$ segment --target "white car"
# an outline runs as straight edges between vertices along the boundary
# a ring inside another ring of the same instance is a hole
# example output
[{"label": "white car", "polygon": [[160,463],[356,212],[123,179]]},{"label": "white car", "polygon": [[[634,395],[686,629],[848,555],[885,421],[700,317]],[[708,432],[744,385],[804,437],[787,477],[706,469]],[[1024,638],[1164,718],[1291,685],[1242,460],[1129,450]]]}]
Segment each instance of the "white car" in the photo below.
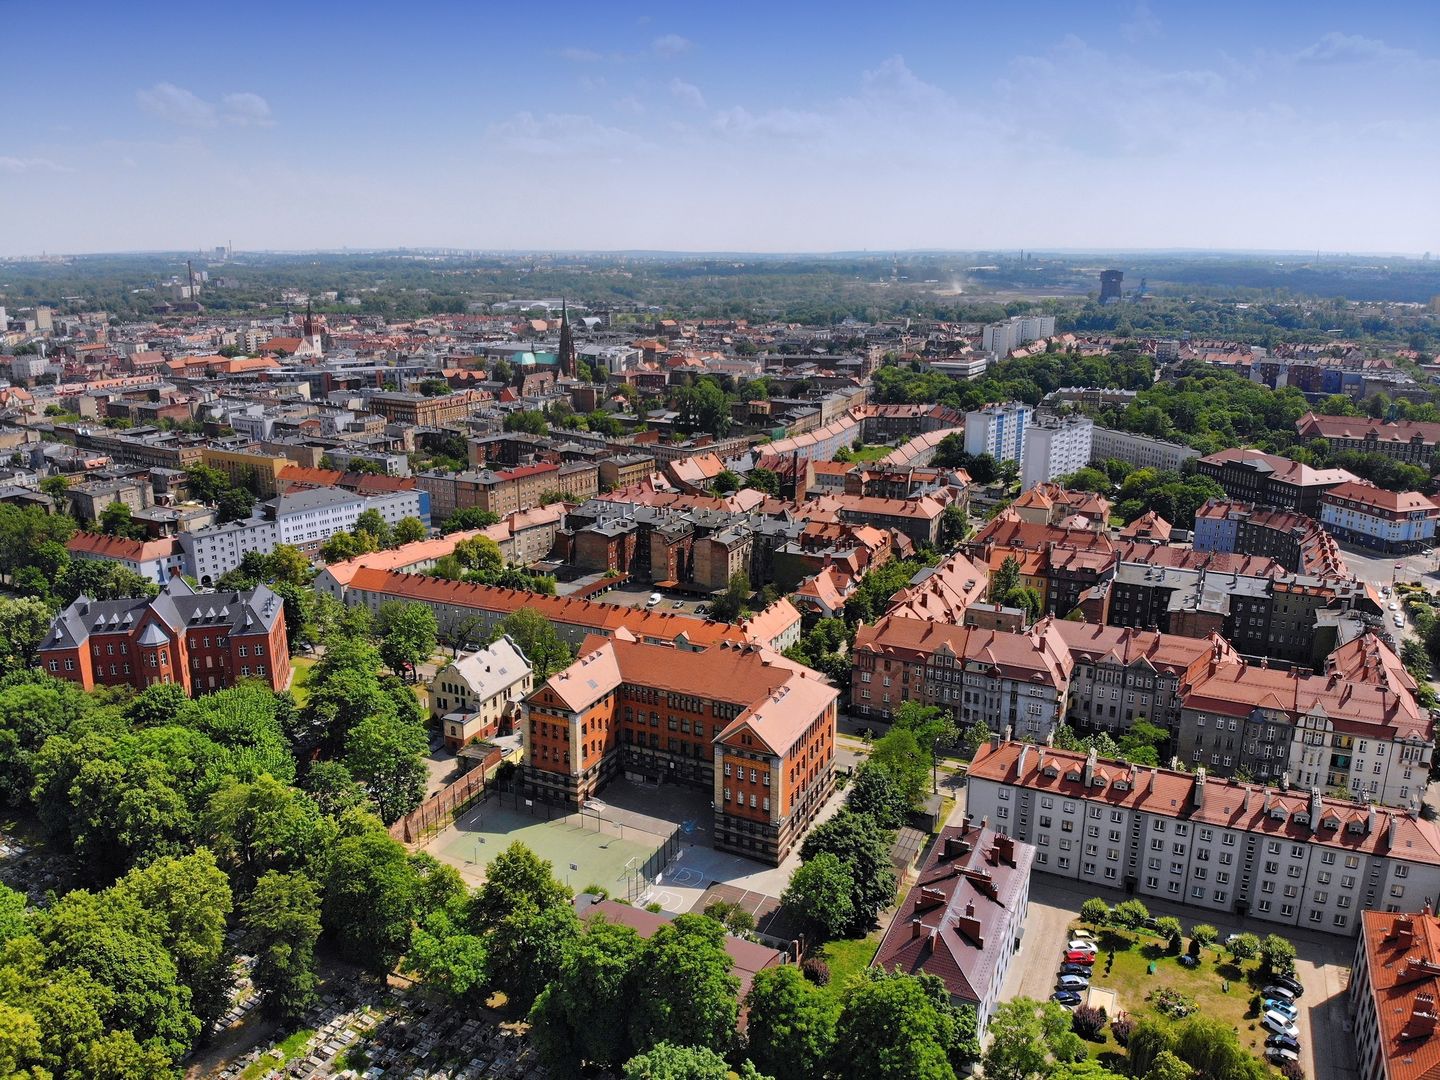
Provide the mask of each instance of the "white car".
[{"label": "white car", "polygon": [[1077,990],[1083,989],[1089,987],[1089,980],[1081,976],[1073,975],[1062,975],[1057,980],[1057,985],[1060,989]]},{"label": "white car", "polygon": [[1394,625],[1398,628],[1404,628],[1404,621],[1403,617],[1397,614],[1393,619]]},{"label": "white car", "polygon": [[1393,601],[1388,604],[1389,610],[1394,611],[1398,611],[1398,603]]},{"label": "white car", "polygon": [[1262,1024],[1266,1029],[1278,1034],[1282,1034],[1295,1039],[1299,1039],[1299,1030],[1295,1023],[1288,1019],[1283,1014],[1273,1011],[1269,1011],[1262,1017]]},{"label": "white car", "polygon": [[1066,947],[1067,951],[1081,951],[1093,954],[1098,953],[1098,949],[1093,941],[1083,938],[1076,937],[1068,942]]},{"label": "white car", "polygon": [[1083,928],[1072,931],[1072,940],[1093,940],[1094,936],[1089,930]]}]

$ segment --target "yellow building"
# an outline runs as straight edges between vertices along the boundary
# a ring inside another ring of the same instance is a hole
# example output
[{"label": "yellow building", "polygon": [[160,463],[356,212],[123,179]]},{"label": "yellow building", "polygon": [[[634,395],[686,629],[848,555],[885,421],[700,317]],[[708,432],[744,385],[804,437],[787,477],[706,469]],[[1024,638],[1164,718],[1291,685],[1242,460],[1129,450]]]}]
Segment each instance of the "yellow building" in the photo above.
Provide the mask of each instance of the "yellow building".
[{"label": "yellow building", "polygon": [[289,458],[254,452],[205,447],[200,460],[205,465],[225,473],[233,486],[251,488],[260,498],[270,498],[278,494],[277,478],[280,472],[294,464]]}]

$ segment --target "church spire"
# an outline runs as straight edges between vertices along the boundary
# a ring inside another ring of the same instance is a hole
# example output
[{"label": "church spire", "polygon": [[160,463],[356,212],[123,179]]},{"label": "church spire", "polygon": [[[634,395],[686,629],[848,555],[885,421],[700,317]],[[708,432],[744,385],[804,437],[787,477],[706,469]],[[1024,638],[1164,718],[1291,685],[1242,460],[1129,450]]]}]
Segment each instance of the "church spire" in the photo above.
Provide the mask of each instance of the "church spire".
[{"label": "church spire", "polygon": [[573,377],[577,371],[576,352],[568,319],[567,302],[562,298],[562,315],[558,353],[558,362],[561,374],[565,377]]},{"label": "church spire", "polygon": [[303,336],[308,339],[314,336],[313,312],[311,300],[307,298],[307,305],[305,317],[303,325]]}]

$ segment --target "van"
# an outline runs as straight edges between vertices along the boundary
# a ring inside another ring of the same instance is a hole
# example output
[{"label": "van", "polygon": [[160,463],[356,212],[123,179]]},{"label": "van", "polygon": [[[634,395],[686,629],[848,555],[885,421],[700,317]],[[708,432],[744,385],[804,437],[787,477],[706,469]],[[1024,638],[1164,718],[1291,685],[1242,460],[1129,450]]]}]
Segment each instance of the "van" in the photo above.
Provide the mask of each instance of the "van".
[{"label": "van", "polygon": [[648,608],[652,608],[657,606],[661,603],[663,598],[660,593],[652,593],[647,601],[645,606]]}]

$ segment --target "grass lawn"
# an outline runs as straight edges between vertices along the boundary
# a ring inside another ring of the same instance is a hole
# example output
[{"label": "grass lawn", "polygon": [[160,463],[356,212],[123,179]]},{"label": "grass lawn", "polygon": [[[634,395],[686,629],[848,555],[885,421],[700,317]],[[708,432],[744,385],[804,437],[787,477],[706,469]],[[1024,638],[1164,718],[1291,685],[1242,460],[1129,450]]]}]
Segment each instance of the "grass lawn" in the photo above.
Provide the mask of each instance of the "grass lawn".
[{"label": "grass lawn", "polygon": [[851,450],[852,461],[856,463],[866,463],[876,461],[889,455],[896,448],[884,445],[867,445],[860,448]]},{"label": "grass lawn", "polygon": [[825,945],[821,953],[830,970],[830,980],[822,991],[837,999],[851,975],[861,971],[869,965],[879,945],[881,936],[878,930],[863,938],[833,941]]},{"label": "grass lawn", "polygon": [[291,663],[293,674],[291,689],[298,706],[304,706],[308,700],[309,694],[308,686],[316,660],[306,657],[291,657]]},{"label": "grass lawn", "polygon": [[[1179,955],[1169,955],[1162,941],[1152,934],[1108,928],[1097,931],[1099,953],[1090,984],[1095,987],[1113,991],[1118,997],[1117,1008],[1135,1018],[1147,1016],[1164,1017],[1148,998],[1164,987],[1175,989],[1195,1001],[1195,1014],[1221,1021],[1235,1030],[1240,1044],[1262,1058],[1267,1032],[1260,1026],[1258,1017],[1247,1017],[1251,997],[1263,984],[1257,959],[1238,964],[1217,947],[1203,949],[1199,966],[1190,969],[1181,964]],[[1124,1055],[1107,1025],[1104,1042],[1089,1042],[1090,1055],[1114,1067],[1113,1055]],[[1112,947],[1114,960],[1107,972]],[[1150,964],[1156,965],[1154,974],[1149,973]]]},{"label": "grass lawn", "polygon": [[272,1071],[280,1068],[294,1056],[300,1052],[315,1034],[315,1029],[304,1028],[296,1031],[288,1036],[240,1074],[240,1080],[256,1080]]}]

